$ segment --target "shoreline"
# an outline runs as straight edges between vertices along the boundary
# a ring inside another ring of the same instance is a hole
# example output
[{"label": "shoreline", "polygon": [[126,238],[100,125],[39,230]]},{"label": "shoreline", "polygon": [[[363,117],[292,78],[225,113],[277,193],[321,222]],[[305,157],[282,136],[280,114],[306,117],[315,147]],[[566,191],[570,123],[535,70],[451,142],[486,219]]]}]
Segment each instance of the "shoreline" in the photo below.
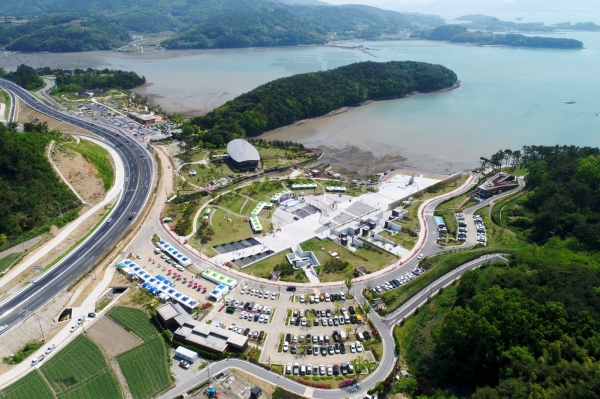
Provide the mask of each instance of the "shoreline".
[{"label": "shoreline", "polygon": [[416,91],[400,96],[384,98],[376,100],[367,100],[354,106],[343,107],[321,116],[299,120],[291,124],[267,131],[266,131],[255,137],[259,138],[264,135],[280,132],[284,129],[295,126],[299,126],[308,122],[342,114],[357,108],[381,101],[387,101],[401,99],[419,95],[430,94],[439,94],[449,92],[457,89],[461,87],[461,81],[457,80],[452,86],[442,89],[430,92],[420,92]]}]

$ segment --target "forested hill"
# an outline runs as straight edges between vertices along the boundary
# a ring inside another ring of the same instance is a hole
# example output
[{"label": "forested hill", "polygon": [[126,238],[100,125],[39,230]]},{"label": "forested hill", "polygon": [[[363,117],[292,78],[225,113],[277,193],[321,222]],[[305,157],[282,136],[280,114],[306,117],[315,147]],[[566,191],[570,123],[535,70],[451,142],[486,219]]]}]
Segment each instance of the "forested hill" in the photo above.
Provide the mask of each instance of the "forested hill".
[{"label": "forested hill", "polygon": [[112,24],[103,18],[82,18],[72,15],[56,15],[39,17],[25,23],[0,23],[0,46],[5,46],[6,50],[28,52],[77,52],[99,50],[108,50],[120,47],[129,42],[129,35],[123,29]]},{"label": "forested hill", "polygon": [[449,41],[459,43],[466,43],[482,45],[502,45],[514,47],[548,48],[567,49],[578,49],[583,48],[583,43],[579,40],[563,38],[554,38],[534,36],[535,37],[512,33],[506,34],[478,31],[469,31],[466,27],[459,25],[445,25],[428,30],[413,32],[411,38],[418,38],[428,40],[438,40]]},{"label": "forested hill", "polygon": [[299,6],[283,8],[272,8],[221,15],[188,30],[182,32],[163,42],[163,46],[168,49],[203,48],[221,48],[265,46],[279,46],[319,44],[332,40],[355,38],[377,38],[385,34],[395,35],[402,31],[407,31],[419,25],[428,26],[436,26],[444,22],[439,17],[415,14],[403,14],[367,6],[345,5],[341,6]]},{"label": "forested hill", "polygon": [[218,147],[237,137],[257,135],[265,131],[291,124],[299,120],[321,116],[342,107],[356,105],[368,100],[397,98],[416,91],[423,92],[430,92],[450,87],[457,82],[456,74],[444,66],[412,61],[400,62],[396,61],[381,63],[368,61],[357,63],[326,71],[296,75],[275,80],[240,96],[202,117],[193,118],[192,123],[209,132],[202,135],[193,136]]},{"label": "forested hill", "polygon": [[6,240],[14,239],[22,234],[24,239],[28,238],[28,234],[38,230],[37,234],[48,230],[51,224],[61,226],[77,217],[77,209],[81,204],[73,192],[64,184],[58,178],[46,156],[46,149],[50,141],[59,139],[60,133],[47,131],[47,125],[25,123],[25,133],[11,132],[4,124],[0,124],[0,190],[2,197],[0,204],[0,249]]},{"label": "forested hill", "polygon": [[290,12],[282,9],[275,10],[261,10],[221,15],[192,29],[163,42],[163,46],[168,49],[191,49],[263,47],[270,46],[289,46],[325,43],[327,30],[302,17],[298,17]]},{"label": "forested hill", "polygon": [[47,51],[58,52],[101,50],[120,48],[130,40],[128,33],[174,32],[174,36],[162,44],[167,48],[221,48],[263,46],[284,46],[304,44],[320,44],[327,41],[357,38],[377,38],[383,35],[403,35],[416,28],[436,27],[443,24],[444,20],[438,16],[397,12],[373,7],[354,5],[332,6],[306,0],[300,4],[275,0],[200,0],[196,1],[174,0],[88,0],[82,1],[60,0],[33,0],[29,1],[5,0],[0,3],[0,16],[7,15],[19,17],[18,21],[3,21],[0,25],[0,45],[9,50],[33,52]]}]

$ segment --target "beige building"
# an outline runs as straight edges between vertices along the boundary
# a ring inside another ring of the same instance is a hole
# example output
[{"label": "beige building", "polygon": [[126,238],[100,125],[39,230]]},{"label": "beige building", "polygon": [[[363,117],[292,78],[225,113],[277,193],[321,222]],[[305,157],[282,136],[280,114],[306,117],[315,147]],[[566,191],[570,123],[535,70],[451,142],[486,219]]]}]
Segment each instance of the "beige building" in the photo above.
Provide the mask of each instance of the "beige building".
[{"label": "beige building", "polygon": [[173,338],[181,342],[198,348],[204,351],[221,354],[227,352],[244,352],[248,346],[248,338],[235,332],[215,327],[200,321],[194,320],[179,304],[168,303],[156,309],[158,317],[165,326],[173,332]]}]

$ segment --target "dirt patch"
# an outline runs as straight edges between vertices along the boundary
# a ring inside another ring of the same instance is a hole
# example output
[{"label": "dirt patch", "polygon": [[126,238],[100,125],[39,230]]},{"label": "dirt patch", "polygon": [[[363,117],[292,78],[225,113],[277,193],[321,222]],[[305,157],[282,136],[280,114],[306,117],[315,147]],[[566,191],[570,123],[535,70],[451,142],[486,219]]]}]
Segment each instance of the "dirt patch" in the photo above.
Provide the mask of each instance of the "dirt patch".
[{"label": "dirt patch", "polygon": [[355,146],[349,146],[342,148],[323,147],[324,154],[318,164],[331,164],[333,170],[346,175],[353,171],[356,171],[357,179],[361,179],[367,170],[369,174],[378,173],[394,168],[409,167],[406,163],[407,159],[400,155],[391,155],[375,156],[372,152],[363,150]]},{"label": "dirt patch", "polygon": [[83,130],[72,125],[67,123],[62,122],[47,116],[36,111],[29,107],[24,103],[21,100],[17,99],[18,112],[17,121],[18,123],[31,122],[35,121],[38,122],[47,122],[50,129],[53,130],[59,130],[65,133],[88,133],[87,131]]},{"label": "dirt patch", "polygon": [[101,347],[109,358],[115,357],[119,354],[128,350],[142,343],[135,337],[113,321],[106,317],[100,317],[87,331],[87,335]]},{"label": "dirt patch", "polygon": [[275,388],[275,386],[266,382],[265,381],[245,372],[238,369],[231,369],[231,371],[239,376],[254,386],[258,386],[269,398],[272,397],[272,394]]},{"label": "dirt patch", "polygon": [[85,201],[93,205],[98,203],[104,198],[105,194],[102,180],[98,175],[96,167],[84,159],[82,155],[74,151],[59,143],[53,143],[50,154],[52,160],[62,175]]}]

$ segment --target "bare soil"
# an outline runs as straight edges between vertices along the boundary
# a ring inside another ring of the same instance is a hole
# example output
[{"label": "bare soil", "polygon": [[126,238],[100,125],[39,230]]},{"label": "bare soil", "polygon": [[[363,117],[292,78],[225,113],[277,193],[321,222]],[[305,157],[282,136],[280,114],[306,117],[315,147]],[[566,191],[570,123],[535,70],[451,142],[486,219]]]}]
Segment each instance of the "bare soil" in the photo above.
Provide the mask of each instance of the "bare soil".
[{"label": "bare soil", "polygon": [[108,357],[111,358],[132,348],[142,343],[137,338],[107,317],[100,317],[91,327],[87,329],[87,335],[102,348]]},{"label": "bare soil", "polygon": [[369,174],[378,173],[394,168],[409,167],[406,163],[407,159],[400,155],[391,155],[375,156],[371,151],[363,150],[354,146],[349,146],[342,148],[323,147],[324,155],[319,161],[319,164],[331,164],[333,171],[347,175],[355,170],[357,179],[362,179],[365,175],[368,167]]},{"label": "bare soil", "polygon": [[67,123],[61,122],[47,116],[36,111],[29,107],[21,101],[17,99],[18,111],[17,123],[31,122],[37,119],[38,122],[47,122],[50,129],[53,130],[59,130],[65,133],[88,133],[87,131],[83,130],[72,125]]},{"label": "bare soil", "polygon": [[82,155],[74,151],[59,143],[55,143],[52,147],[50,156],[61,173],[84,200],[90,204],[94,205],[102,201],[105,195],[102,179],[98,176],[98,172],[95,166],[85,160]]}]

